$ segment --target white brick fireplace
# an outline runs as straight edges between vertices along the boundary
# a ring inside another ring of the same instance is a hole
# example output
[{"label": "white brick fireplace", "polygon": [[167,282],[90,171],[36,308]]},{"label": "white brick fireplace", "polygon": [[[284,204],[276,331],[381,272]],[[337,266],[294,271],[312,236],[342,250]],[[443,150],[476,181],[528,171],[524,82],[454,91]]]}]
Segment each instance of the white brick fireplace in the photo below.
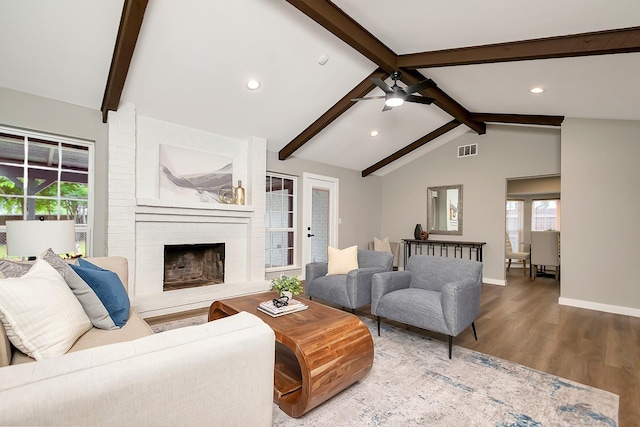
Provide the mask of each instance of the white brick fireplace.
[{"label": "white brick fireplace", "polygon": [[[265,279],[264,254],[264,223],[266,156],[266,140],[256,137],[240,140],[138,116],[133,105],[125,104],[116,112],[109,112],[108,224],[107,229],[108,255],[123,255],[129,259],[129,293],[133,306],[145,317],[149,317],[209,306],[213,300],[268,290],[270,284]],[[246,205],[231,205],[208,201],[173,200],[160,197],[159,144],[224,156],[233,159],[233,185],[241,179],[246,190]],[[163,292],[164,246],[169,245],[225,243],[225,283]]]}]

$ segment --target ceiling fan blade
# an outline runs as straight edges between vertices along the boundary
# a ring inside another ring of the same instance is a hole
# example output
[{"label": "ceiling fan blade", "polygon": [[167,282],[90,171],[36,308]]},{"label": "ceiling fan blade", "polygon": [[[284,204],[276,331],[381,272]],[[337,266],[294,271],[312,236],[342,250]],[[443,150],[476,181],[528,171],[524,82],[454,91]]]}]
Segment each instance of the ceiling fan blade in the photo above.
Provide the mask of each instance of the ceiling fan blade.
[{"label": "ceiling fan blade", "polygon": [[430,79],[426,79],[416,84],[409,86],[404,89],[407,94],[412,94],[428,88],[437,86],[434,81]]},{"label": "ceiling fan blade", "polygon": [[386,93],[393,93],[393,91],[382,79],[378,78],[371,78],[372,83],[373,82],[381,89]]},{"label": "ceiling fan blade", "polygon": [[372,96],[372,97],[354,98],[350,100],[353,101],[368,100],[373,99],[383,99],[387,97],[385,96]]},{"label": "ceiling fan blade", "polygon": [[410,95],[405,98],[406,103],[407,102],[411,102],[425,104],[430,104],[434,102],[433,98],[426,97],[420,96]]}]

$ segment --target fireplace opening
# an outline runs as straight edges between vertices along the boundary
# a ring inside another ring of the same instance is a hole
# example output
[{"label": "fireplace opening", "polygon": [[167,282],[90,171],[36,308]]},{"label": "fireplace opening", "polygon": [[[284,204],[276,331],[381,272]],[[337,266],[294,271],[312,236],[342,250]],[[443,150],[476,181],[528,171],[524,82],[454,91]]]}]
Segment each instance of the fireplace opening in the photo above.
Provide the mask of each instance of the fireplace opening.
[{"label": "fireplace opening", "polygon": [[164,271],[163,290],[165,291],[217,284],[224,283],[224,273],[225,243],[215,243],[211,244],[196,244],[164,245]]}]

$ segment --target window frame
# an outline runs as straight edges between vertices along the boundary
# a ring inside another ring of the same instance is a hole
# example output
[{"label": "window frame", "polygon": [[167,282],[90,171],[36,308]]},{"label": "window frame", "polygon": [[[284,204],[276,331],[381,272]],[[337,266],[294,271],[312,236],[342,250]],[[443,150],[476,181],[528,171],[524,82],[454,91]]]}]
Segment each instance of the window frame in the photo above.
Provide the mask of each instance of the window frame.
[{"label": "window frame", "polygon": [[[549,198],[540,198],[532,199],[531,204],[531,231],[546,231],[551,230],[556,231],[560,231],[561,215],[561,199],[558,197],[553,197]],[[537,227],[536,218],[537,220],[535,204],[538,202],[549,202],[551,201],[556,202],[555,215],[555,223],[556,223],[554,228],[542,228],[540,229]]]},{"label": "window frame", "polygon": [[[284,174],[276,172],[267,171],[265,175],[265,184],[267,179],[271,179],[276,178],[290,180],[292,183],[292,210],[287,212],[291,212],[291,227],[271,227],[268,221],[268,214],[275,212],[279,212],[282,216],[283,210],[277,211],[271,211],[267,200],[269,196],[270,191],[265,189],[265,272],[274,272],[292,270],[298,268],[298,246],[297,242],[298,236],[297,226],[298,220],[298,177],[293,175]],[[292,249],[292,256],[290,264],[284,265],[273,266],[271,262],[267,262],[267,254],[269,251],[274,252],[277,248],[271,248],[271,242],[266,242],[270,232],[281,232],[292,233],[291,246],[286,249]]]},{"label": "window frame", "polygon": [[[521,251],[524,238],[524,220],[525,202],[523,199],[509,198],[507,201],[507,206],[510,202],[514,202],[518,204],[518,209],[516,210],[506,208],[506,231],[512,245],[512,249],[516,252]],[[517,212],[517,216],[512,218],[514,222],[518,222],[518,226],[516,229],[510,228],[509,223],[510,223],[509,212]]]},{"label": "window frame", "polygon": [[[87,211],[85,224],[75,224],[75,233],[85,233],[85,247],[83,256],[90,257],[93,253],[94,207],[95,193],[94,189],[95,173],[95,141],[63,136],[42,132],[31,131],[7,126],[0,126],[0,132],[17,137],[16,141],[22,140],[24,151],[24,156],[21,162],[17,161],[13,162],[0,160],[0,164],[10,167],[18,167],[23,169],[23,174],[26,178],[33,170],[53,171],[57,174],[56,181],[57,190],[55,196],[40,195],[36,194],[32,195],[27,194],[28,189],[23,189],[22,194],[14,196],[21,199],[23,204],[22,220],[29,220],[29,213],[27,209],[27,203],[28,199],[39,200],[52,200],[56,202],[57,210],[55,214],[56,218],[60,220],[62,202],[70,200],[86,201]],[[61,186],[64,174],[79,174],[87,176],[87,199],[80,199],[61,195]],[[30,161],[28,148],[30,144],[41,144],[44,143],[54,143],[58,154],[55,165],[45,166],[33,163],[33,157]],[[64,152],[80,146],[82,150],[87,152],[87,171],[64,167]],[[0,224],[0,233],[6,235],[6,225]],[[36,211],[33,216],[38,216]]]}]

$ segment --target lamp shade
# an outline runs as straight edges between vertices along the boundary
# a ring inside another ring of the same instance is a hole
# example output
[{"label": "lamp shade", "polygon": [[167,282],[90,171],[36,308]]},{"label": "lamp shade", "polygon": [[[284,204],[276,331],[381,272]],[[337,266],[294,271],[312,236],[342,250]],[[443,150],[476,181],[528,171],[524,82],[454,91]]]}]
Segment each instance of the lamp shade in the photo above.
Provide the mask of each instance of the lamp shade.
[{"label": "lamp shade", "polygon": [[67,253],[76,253],[75,236],[75,221],[71,220],[52,220],[48,221],[32,220],[6,220],[7,256],[26,257],[39,256],[50,247],[56,254]]}]

